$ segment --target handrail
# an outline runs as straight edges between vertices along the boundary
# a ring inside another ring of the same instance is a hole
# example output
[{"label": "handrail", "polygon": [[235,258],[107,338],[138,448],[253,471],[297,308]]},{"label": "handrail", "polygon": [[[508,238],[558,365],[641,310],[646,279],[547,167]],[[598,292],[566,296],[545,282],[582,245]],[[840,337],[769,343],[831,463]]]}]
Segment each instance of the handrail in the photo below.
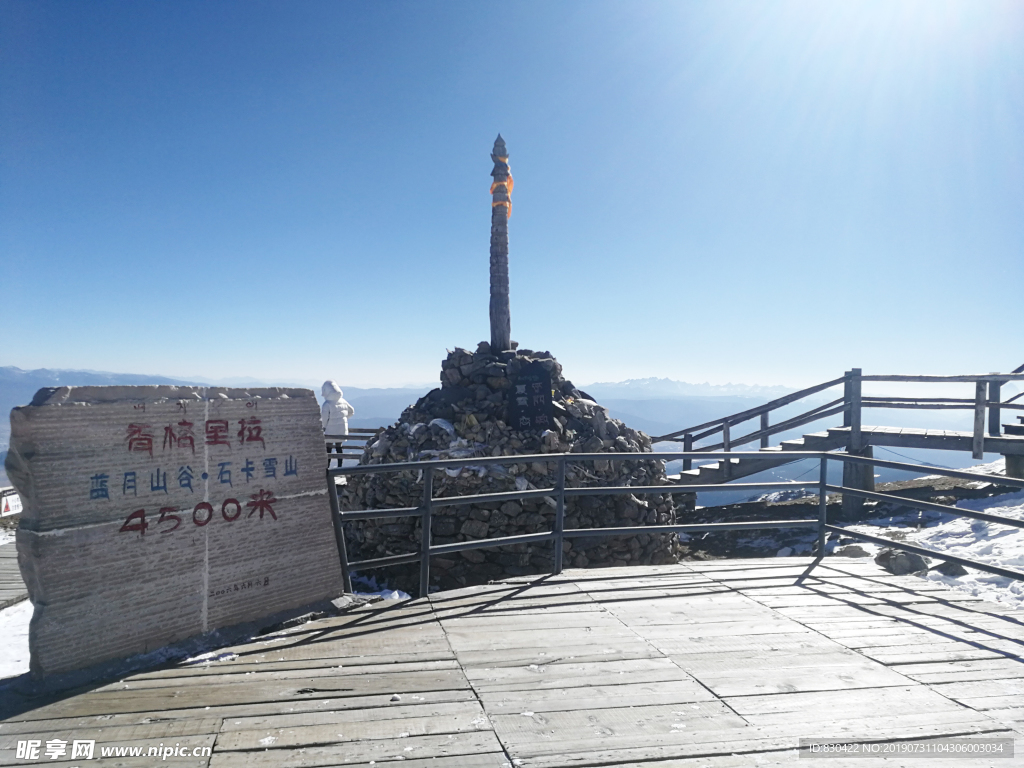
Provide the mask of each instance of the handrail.
[{"label": "handrail", "polygon": [[367,445],[372,438],[384,431],[385,427],[369,428],[361,428],[355,427],[348,429],[348,433],[344,435],[325,436],[325,447],[329,459],[341,462],[345,460],[360,460]]},{"label": "handrail", "polygon": [[[855,538],[881,542],[893,548],[920,553],[1023,581],[1024,572],[1001,568],[895,541],[882,540],[828,523],[827,493],[834,490],[846,495],[896,503],[914,508],[930,509],[1024,528],[1024,521],[912,499],[902,496],[827,484],[827,461],[862,464],[999,484],[1006,487],[1024,489],[1024,480],[999,476],[817,451],[777,453],[778,457],[819,460],[819,481],[799,483],[746,483],[691,486],[686,485],[566,487],[566,464],[593,461],[647,461],[717,457],[712,451],[690,451],[682,453],[562,453],[385,463],[327,470],[329,496],[345,591],[351,591],[351,568],[372,568],[416,562],[420,564],[420,597],[428,596],[430,556],[474,549],[490,549],[518,543],[553,541],[553,574],[563,571],[563,542],[567,538],[617,536],[638,534],[803,527],[818,529],[817,564],[824,557],[826,532],[839,531]],[[705,523],[574,529],[564,529],[565,497],[588,495],[613,495],[642,493],[687,494],[699,491],[776,488],[818,488],[818,519],[797,519],[726,523]],[[553,497],[556,513],[552,531],[431,545],[432,508],[507,499]],[[553,488],[450,497],[433,497],[433,478],[436,469],[509,463],[557,462]],[[411,471],[421,471],[424,491],[421,507],[341,512],[335,476]],[[419,551],[400,553],[358,562],[349,562],[342,529],[345,521],[398,516],[421,517],[421,539]],[[764,457],[761,452],[736,452],[737,457]]]},{"label": "handrail", "polygon": [[[948,403],[936,403],[932,404],[926,403],[918,403],[897,399],[882,399],[870,403],[866,397],[862,405],[862,409],[910,409],[933,410],[975,410],[974,400],[970,404]],[[1024,409],[1024,405],[1013,405],[1011,400],[988,404],[988,408],[997,409],[1019,410]]]},{"label": "handrail", "polygon": [[357,440],[355,439],[365,440],[378,434],[384,431],[385,426],[373,428],[349,428],[347,433],[342,435],[325,435],[326,442],[338,442],[344,440]]},{"label": "handrail", "polygon": [[[1011,373],[943,376],[891,375],[863,375],[860,369],[852,369],[839,378],[776,399],[766,404],[688,428],[652,438],[652,442],[682,442],[688,451],[695,443],[720,432],[723,441],[710,446],[702,446],[702,450],[722,450],[730,453],[733,446],[745,444],[760,439],[762,448],[767,448],[769,436],[839,413],[844,413],[843,426],[849,428],[846,451],[859,452],[866,448],[861,426],[863,409],[974,410],[974,427],[970,453],[979,460],[985,453],[985,415],[988,414],[988,435],[995,438],[1001,435],[1000,419],[1002,410],[1024,410],[1024,404],[1015,404],[1024,392],[1003,401],[999,400],[1002,384],[1011,381],[1024,381],[1024,365]],[[866,382],[904,382],[975,383],[974,398],[898,396],[894,397],[862,396],[862,384]],[[808,396],[834,386],[841,382],[845,385],[843,397],[771,426],[767,415],[772,411]],[[738,439],[731,439],[730,427],[759,415],[761,419],[760,428]],[[691,470],[692,462],[684,461],[684,470]],[[728,478],[731,468],[726,463],[724,476]]]},{"label": "handrail", "polygon": [[[970,510],[963,509],[931,502],[919,501],[918,506],[922,509],[956,515],[984,521],[1007,525],[1019,528],[1024,528],[1024,521]],[[870,500],[887,501],[893,495],[850,488],[842,485],[838,486],[827,484],[825,490],[840,493],[850,493]]]},{"label": "handrail", "polygon": [[1024,373],[1015,372],[1008,374],[947,375],[861,375],[861,381],[890,382],[954,383],[970,383],[1019,381],[1024,379]]},{"label": "handrail", "polygon": [[[818,415],[810,421],[832,414],[824,414],[823,412],[843,402],[843,398],[837,399],[816,407],[804,413],[787,420],[784,424],[797,421],[808,417]],[[697,441],[716,433],[721,428],[714,428],[698,434],[692,435],[692,440]],[[777,431],[780,424],[776,424],[766,429],[762,429],[755,433],[759,438],[763,431],[769,435]],[[732,445],[740,445],[744,444],[745,440],[741,439],[730,440]],[[790,426],[798,426],[795,424],[790,424]],[[730,422],[730,427],[733,423],[734,422]],[[701,447],[706,450],[708,448]]]},{"label": "handrail", "polygon": [[[844,401],[841,398],[782,422],[772,425],[766,429],[762,429],[731,441],[730,445],[742,445],[764,437],[825,418],[845,411],[845,406],[836,406]],[[701,450],[716,450],[724,446],[724,442],[710,446],[701,446]]]},{"label": "handrail", "polygon": [[[590,453],[563,453],[529,454],[496,457],[490,456],[450,459],[435,459],[352,466],[343,468],[335,467],[328,470],[333,476],[356,474],[371,474],[383,471],[419,471],[427,468],[442,469],[461,467],[527,463],[550,463],[565,459],[572,462],[615,460],[613,461],[647,461],[656,460],[673,461],[681,459],[721,458],[721,455],[702,450],[682,452]],[[770,455],[796,460],[816,457],[822,452],[790,451],[779,451]],[[765,454],[757,451],[732,452],[733,458],[764,458]],[[674,487],[673,483],[665,483],[664,488]]]},{"label": "handrail", "polygon": [[664,441],[688,433],[692,433],[702,429],[727,422],[731,424],[738,424],[762,413],[766,413],[788,404],[837,385],[844,382],[845,376],[795,392],[751,409],[719,419],[714,420],[655,438],[651,441]]},{"label": "handrail", "polygon": [[1024,580],[1024,573],[1017,571],[980,563],[969,559],[947,554],[930,549],[869,535],[840,526],[825,525],[827,531],[881,545],[906,551],[928,557],[933,557],[1004,577],[1019,580]]},{"label": "handrail", "polygon": [[928,467],[911,463],[865,457],[845,454],[833,454],[829,453],[828,457],[841,459],[844,463],[852,463],[911,472],[915,472],[922,469],[927,469],[928,474],[933,474],[960,479],[975,480],[992,483],[998,480],[998,485],[1005,485],[1024,489],[1024,480],[1021,479],[970,472],[963,470],[946,469],[933,466]]},{"label": "handrail", "polygon": [[975,399],[971,398],[960,398],[942,397],[934,398],[914,396],[915,397],[880,397],[866,396],[862,398],[863,402],[874,402],[901,401],[929,403],[927,402],[942,403],[965,403],[973,405]]}]

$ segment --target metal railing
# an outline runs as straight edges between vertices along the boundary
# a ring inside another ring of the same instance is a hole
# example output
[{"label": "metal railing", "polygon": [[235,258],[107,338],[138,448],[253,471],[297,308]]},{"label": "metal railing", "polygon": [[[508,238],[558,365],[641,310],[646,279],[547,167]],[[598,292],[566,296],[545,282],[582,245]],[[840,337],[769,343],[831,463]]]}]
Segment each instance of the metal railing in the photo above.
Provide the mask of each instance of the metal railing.
[{"label": "metal railing", "polygon": [[[723,439],[716,444],[698,447],[700,451],[720,450],[731,453],[735,447],[759,441],[761,448],[768,448],[770,436],[841,413],[843,417],[843,426],[850,428],[847,450],[858,451],[865,447],[862,432],[862,410],[880,408],[945,410],[950,409],[974,410],[972,456],[979,460],[983,454],[987,411],[988,436],[1000,437],[1001,410],[1024,410],[1024,403],[1015,403],[1021,394],[1001,402],[1001,387],[1009,381],[1024,381],[1024,372],[1018,369],[1011,373],[952,376],[902,375],[863,375],[861,369],[852,369],[841,377],[789,394],[753,408],[660,436],[652,437],[652,442],[681,442],[685,452],[692,451],[697,442],[721,433]],[[921,383],[974,383],[973,398],[862,397],[862,382]],[[843,385],[843,396],[771,425],[770,414],[774,411],[839,385]],[[733,427],[759,417],[759,428],[740,437],[733,437]],[[692,460],[684,460],[683,470],[692,469]]]},{"label": "metal railing", "polygon": [[347,459],[359,461],[362,457],[364,448],[369,441],[384,430],[384,426],[376,428],[349,428],[347,435],[325,437],[326,449],[330,459],[337,459],[339,466]]},{"label": "metal railing", "polygon": [[[329,495],[345,590],[352,592],[351,573],[353,569],[370,569],[419,562],[419,597],[428,595],[431,557],[468,550],[498,548],[517,544],[553,542],[553,575],[563,570],[563,544],[566,539],[623,536],[662,533],[684,533],[791,528],[814,528],[817,532],[817,564],[825,552],[826,535],[831,532],[956,563],[1009,578],[1024,580],[1024,572],[994,566],[904,543],[876,537],[829,523],[827,492],[847,494],[876,501],[894,502],[907,507],[936,511],[1023,528],[1024,521],[895,495],[828,484],[827,477],[828,461],[854,463],[998,484],[1006,487],[1024,489],[1024,480],[826,452],[784,452],[777,455],[795,460],[817,459],[820,464],[818,481],[803,482],[723,483],[704,485],[605,486],[571,487],[566,486],[566,465],[588,462],[702,459],[716,455],[704,450],[684,453],[564,453],[407,462],[331,468],[327,470]],[[657,494],[685,495],[698,492],[728,490],[772,491],[816,488],[818,517],[747,522],[659,524],[608,528],[565,528],[565,498],[590,495]],[[479,539],[436,545],[430,540],[434,509],[442,507],[534,499],[551,499],[555,510],[552,530],[520,535]],[[434,497],[434,478],[436,470],[534,462],[555,463],[555,480],[552,488],[445,497]],[[422,472],[422,501],[418,507],[341,511],[335,477],[405,471]],[[422,520],[419,550],[354,562],[348,560],[343,527],[348,521],[410,517]],[[736,458],[764,456],[756,452],[734,453]]]}]

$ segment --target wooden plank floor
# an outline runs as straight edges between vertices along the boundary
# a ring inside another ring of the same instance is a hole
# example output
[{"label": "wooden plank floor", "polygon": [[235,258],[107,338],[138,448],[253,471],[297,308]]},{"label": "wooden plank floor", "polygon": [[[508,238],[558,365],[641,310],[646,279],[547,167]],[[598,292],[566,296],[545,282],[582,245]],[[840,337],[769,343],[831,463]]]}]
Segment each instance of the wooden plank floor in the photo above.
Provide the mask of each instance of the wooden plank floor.
[{"label": "wooden plank floor", "polygon": [[[877,741],[972,735],[1017,739],[1014,759],[942,759],[941,766],[1024,765],[1024,613],[972,599],[914,577],[891,577],[869,560],[830,558],[797,584],[810,559],[778,558],[690,563],[673,566],[568,571],[560,577],[516,580],[432,595],[429,600],[379,603],[225,649],[231,657],[207,664],[169,666],[41,704],[0,722],[0,765],[17,765],[14,749],[19,738],[97,739],[97,744],[211,746],[213,756],[161,761],[174,766],[366,766],[401,761],[403,765],[468,767],[645,766],[660,768],[793,765],[868,768],[873,765],[925,767],[928,759],[798,759],[795,749],[799,737]],[[143,759],[100,760],[95,764],[150,765]]]},{"label": "wooden plank floor", "polygon": [[0,610],[28,598],[27,590],[21,576],[17,561],[16,545],[12,542],[0,546]]},{"label": "wooden plank floor", "polygon": [[[969,432],[931,429],[906,428],[863,425],[862,430],[863,438],[868,445],[947,450],[971,452],[973,443],[973,433]],[[1005,434],[995,437],[986,434],[984,441],[984,449],[985,453],[1024,454],[1024,437]],[[834,427],[827,430],[829,435],[841,435],[850,432],[850,427]]]}]

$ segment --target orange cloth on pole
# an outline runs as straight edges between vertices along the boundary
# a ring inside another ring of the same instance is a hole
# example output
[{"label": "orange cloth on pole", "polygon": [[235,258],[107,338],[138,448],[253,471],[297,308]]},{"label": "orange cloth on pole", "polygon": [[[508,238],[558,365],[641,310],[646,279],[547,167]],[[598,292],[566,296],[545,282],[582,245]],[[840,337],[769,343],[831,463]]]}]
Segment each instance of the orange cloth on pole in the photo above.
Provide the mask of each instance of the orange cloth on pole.
[{"label": "orange cloth on pole", "polygon": [[511,213],[511,202],[510,197],[514,186],[514,182],[510,173],[506,181],[497,181],[493,182],[490,188],[490,194],[494,194],[495,189],[500,186],[504,187],[509,199],[507,203],[504,201],[492,202],[492,207],[500,205],[507,205],[507,217],[510,217]]},{"label": "orange cloth on pole", "polygon": [[514,180],[510,174],[507,181],[497,181],[493,182],[490,188],[490,193],[493,194],[495,189],[499,186],[505,186],[506,192],[510,195],[512,192],[514,185]]}]

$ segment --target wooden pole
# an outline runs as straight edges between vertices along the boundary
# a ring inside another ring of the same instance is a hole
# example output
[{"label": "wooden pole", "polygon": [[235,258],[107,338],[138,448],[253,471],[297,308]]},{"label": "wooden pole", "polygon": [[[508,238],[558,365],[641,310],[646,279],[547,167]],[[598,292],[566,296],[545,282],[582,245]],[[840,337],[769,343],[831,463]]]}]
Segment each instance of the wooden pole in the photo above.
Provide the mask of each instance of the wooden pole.
[{"label": "wooden pole", "polygon": [[[847,372],[844,393],[845,402],[849,409],[844,423],[850,427],[847,449],[847,453],[863,456],[872,456],[871,448],[864,445],[862,430],[862,369],[854,368]],[[874,487],[874,468],[868,465],[861,465],[850,462],[844,462],[843,471],[843,486],[860,490],[867,490]],[[864,499],[845,493],[842,498],[842,511],[845,518],[849,520],[858,518],[863,511]]]},{"label": "wooden pole", "polygon": [[984,436],[986,401],[986,392],[987,388],[985,382],[980,381],[975,384],[975,409],[972,448],[972,459],[982,459],[984,451]]},{"label": "wooden pole", "polygon": [[1001,435],[1001,429],[1000,425],[1001,415],[999,405],[1001,397],[1001,383],[996,381],[990,381],[988,384],[989,427],[989,435],[997,437]]},{"label": "wooden pole", "polygon": [[509,350],[511,345],[508,258],[508,220],[510,216],[513,181],[509,170],[507,149],[500,133],[495,142],[491,156],[495,166],[491,173],[494,180],[491,186],[492,202],[492,213],[490,251],[490,347],[493,354]]},{"label": "wooden pole", "polygon": [[851,429],[849,441],[848,452],[854,452],[863,448],[861,429],[862,403],[861,368],[853,368],[849,373],[849,403],[851,407],[850,414],[850,425]]},{"label": "wooden pole", "polygon": [[722,429],[723,437],[723,451],[725,455],[722,467],[723,478],[727,480],[731,478],[731,460],[728,455],[731,450],[730,429],[730,425],[728,421],[724,421]]},{"label": "wooden pole", "polygon": [[851,371],[844,372],[844,393],[843,397],[844,403],[844,410],[843,427],[849,427],[852,423],[852,392]]}]

